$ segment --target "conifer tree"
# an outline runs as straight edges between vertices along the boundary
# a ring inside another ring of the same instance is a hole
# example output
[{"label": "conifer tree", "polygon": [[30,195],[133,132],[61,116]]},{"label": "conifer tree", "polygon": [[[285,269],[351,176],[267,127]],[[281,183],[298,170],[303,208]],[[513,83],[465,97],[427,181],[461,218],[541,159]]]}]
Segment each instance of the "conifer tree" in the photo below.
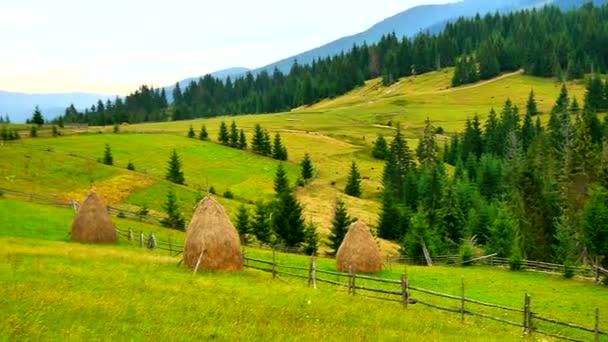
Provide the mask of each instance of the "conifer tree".
[{"label": "conifer tree", "polygon": [[163,205],[167,217],[161,220],[161,224],[165,227],[185,231],[185,222],[183,217],[179,209],[176,196],[173,190],[170,189],[167,194],[166,201]]},{"label": "conifer tree", "polygon": [[271,156],[273,151],[272,152],[272,147],[271,140],[269,132],[265,130],[263,133],[262,148],[262,154],[266,156]]},{"label": "conifer tree", "polygon": [[181,161],[175,149],[174,149],[170,157],[168,164],[167,172],[165,178],[169,181],[178,184],[184,184],[185,180],[183,172],[181,170]]},{"label": "conifer tree", "polygon": [[208,133],[205,125],[203,125],[199,134],[199,140],[203,140],[204,141],[208,140]]},{"label": "conifer tree", "polygon": [[290,192],[288,180],[285,169],[284,170],[283,164],[279,164],[275,175],[274,184],[274,189],[277,196],[280,197],[282,194]]},{"label": "conifer tree", "polygon": [[267,208],[262,202],[258,202],[256,205],[253,217],[251,223],[251,231],[258,241],[269,245],[272,241],[272,232],[269,221],[268,217]]},{"label": "conifer tree", "polygon": [[109,144],[106,144],[105,146],[103,158],[103,164],[108,165],[113,165],[113,158]]},{"label": "conifer tree", "polygon": [[594,263],[598,261],[603,257],[608,256],[608,191],[600,186],[598,186],[591,191],[590,199],[585,208],[583,214],[582,224],[583,242],[590,255],[595,258]]},{"label": "conifer tree", "polygon": [[347,195],[355,197],[360,197],[362,192],[361,189],[361,177],[357,165],[353,160],[350,170],[347,183],[344,191]]},{"label": "conifer tree", "polygon": [[290,192],[283,192],[279,198],[275,205],[275,209],[273,213],[273,227],[279,241],[289,247],[296,247],[305,240],[305,232],[302,206]]},{"label": "conifer tree", "polygon": [[287,160],[287,151],[283,144],[282,145],[280,134],[277,132],[274,139],[272,150],[272,157],[275,159],[285,161]]},{"label": "conifer tree", "polygon": [[36,106],[34,111],[33,114],[31,121],[32,124],[38,125],[38,127],[42,126],[44,123],[44,119],[40,110],[38,106]]},{"label": "conifer tree", "polygon": [[187,135],[189,139],[190,138],[195,138],[196,135],[192,126],[191,124]]},{"label": "conifer tree", "polygon": [[246,207],[241,204],[237,209],[236,221],[235,226],[240,238],[241,244],[245,244],[249,243],[249,236],[251,232],[251,226],[249,220],[249,213]]},{"label": "conifer tree", "polygon": [[390,182],[392,192],[396,200],[400,201],[404,201],[406,197],[405,185],[408,174],[413,168],[413,157],[405,140],[401,132],[400,126],[398,126],[395,136],[391,144],[389,153],[387,157],[383,174],[383,183],[386,189],[386,184]]},{"label": "conifer tree", "polygon": [[220,125],[218,136],[218,140],[222,145],[227,146],[228,146],[230,142],[230,138],[229,134],[228,129],[224,121],[222,121]]},{"label": "conifer tree", "polygon": [[306,153],[300,165],[301,167],[301,173],[302,179],[306,181],[312,179],[313,175],[314,169],[312,165],[312,162],[308,153]]},{"label": "conifer tree", "polygon": [[264,132],[262,128],[259,124],[256,124],[254,130],[251,146],[253,152],[256,153],[260,154],[264,154]]},{"label": "conifer tree", "polygon": [[247,148],[247,139],[243,129],[241,129],[239,135],[238,145],[237,147],[242,150],[246,150]]},{"label": "conifer tree", "polygon": [[386,159],[389,152],[387,143],[383,135],[379,134],[378,134],[372,150],[372,156],[377,159],[384,160]]},{"label": "conifer tree", "polygon": [[531,90],[529,96],[526,107],[526,115],[534,116],[539,114],[537,106],[537,103],[535,99],[535,95],[533,90]]},{"label": "conifer tree", "polygon": [[239,144],[239,133],[235,121],[233,120],[230,127],[229,138],[229,146],[234,148],[238,148]]},{"label": "conifer tree", "polygon": [[330,229],[330,233],[328,237],[329,241],[326,245],[333,251],[331,252],[336,254],[347,232],[349,227],[354,221],[349,215],[346,208],[344,203],[341,199],[337,199],[335,204],[334,215],[332,221],[332,225]]},{"label": "conifer tree", "polygon": [[305,230],[304,234],[305,234],[303,245],[306,255],[316,255],[318,250],[319,244],[319,234],[315,223],[311,220],[305,224]]}]

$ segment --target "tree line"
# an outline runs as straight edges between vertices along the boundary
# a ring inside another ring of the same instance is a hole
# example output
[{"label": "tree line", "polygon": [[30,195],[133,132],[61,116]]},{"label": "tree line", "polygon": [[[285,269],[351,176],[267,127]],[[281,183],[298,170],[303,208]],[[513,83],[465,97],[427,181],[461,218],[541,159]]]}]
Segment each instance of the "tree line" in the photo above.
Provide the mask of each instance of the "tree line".
[{"label": "tree line", "polygon": [[144,86],[126,97],[105,102],[101,101],[80,113],[72,104],[58,120],[102,125],[151,121],[181,120],[248,113],[265,113],[280,112],[341,95],[363,84],[365,80],[381,76],[385,85],[393,83],[401,77],[421,74],[447,66],[456,66],[453,84],[458,85],[494,77],[502,72],[523,68],[530,76],[580,78],[586,73],[608,69],[608,28],[600,23],[608,21],[608,4],[598,7],[588,4],[581,8],[565,12],[553,6],[504,14],[499,13],[460,19],[447,25],[441,33],[433,34],[422,32],[413,38],[398,38],[394,33],[383,36],[377,44],[353,46],[351,50],[332,57],[320,58],[307,65],[300,65],[295,61],[289,73],[285,74],[277,69],[223,80],[207,75],[190,83],[183,91],[178,82],[172,90],[173,104],[169,104],[165,90]]},{"label": "tree line", "polygon": [[608,120],[600,121],[593,99],[599,76],[589,80],[585,105],[581,108],[564,86],[552,110],[546,128],[540,121],[533,92],[531,92],[522,120],[519,108],[507,99],[499,113],[492,109],[484,123],[476,116],[466,121],[463,133],[455,135],[440,148],[432,122],[427,119],[423,134],[415,151],[410,150],[399,128],[388,148],[383,176],[384,187],[377,231],[379,237],[400,242],[403,255],[422,256],[425,248],[433,255],[481,250],[511,259],[515,269],[523,259],[555,262],[570,265],[591,260],[598,263],[608,264],[608,222],[605,218],[608,210]]}]

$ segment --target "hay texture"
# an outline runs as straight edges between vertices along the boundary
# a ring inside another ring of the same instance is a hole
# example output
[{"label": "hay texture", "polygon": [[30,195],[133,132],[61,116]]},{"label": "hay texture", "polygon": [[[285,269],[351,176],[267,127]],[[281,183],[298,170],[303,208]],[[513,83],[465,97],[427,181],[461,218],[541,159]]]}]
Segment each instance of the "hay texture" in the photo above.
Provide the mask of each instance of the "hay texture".
[{"label": "hay texture", "polygon": [[184,255],[184,261],[187,266],[191,268],[195,268],[200,255],[202,254],[199,269],[215,270],[232,272],[241,270],[243,266],[240,241],[238,234],[221,204],[220,204],[209,195],[198,204],[188,228],[186,237]]},{"label": "hay texture", "polygon": [[359,220],[350,226],[336,255],[337,269],[343,272],[348,272],[351,266],[353,272],[373,273],[381,271],[382,263],[378,246],[367,226]]},{"label": "hay texture", "polygon": [[118,236],[110,216],[105,206],[95,191],[90,191],[82,204],[79,208],[77,215],[72,224],[71,240],[86,243],[116,243],[118,240]]}]

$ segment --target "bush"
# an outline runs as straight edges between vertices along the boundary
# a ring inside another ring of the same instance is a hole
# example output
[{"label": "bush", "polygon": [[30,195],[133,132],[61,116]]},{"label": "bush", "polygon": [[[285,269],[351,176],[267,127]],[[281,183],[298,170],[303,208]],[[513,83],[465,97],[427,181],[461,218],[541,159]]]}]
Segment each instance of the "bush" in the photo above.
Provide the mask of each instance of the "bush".
[{"label": "bush", "polygon": [[208,191],[210,192],[208,193],[215,195],[216,193],[216,191],[214,187],[212,186],[211,186]]},{"label": "bush", "polygon": [[473,263],[469,261],[475,258],[475,251],[473,246],[471,242],[469,241],[464,241],[460,248],[460,261],[462,262],[462,266],[472,266]]},{"label": "bush", "polygon": [[438,126],[435,131],[436,134],[443,134],[444,132],[444,130],[442,126]]},{"label": "bush", "polygon": [[299,187],[303,187],[305,186],[305,182],[302,178],[298,178],[296,182],[296,185]]},{"label": "bush", "polygon": [[229,199],[233,199],[234,197],[233,193],[229,190],[226,190],[223,195],[223,197]]},{"label": "bush", "polygon": [[510,257],[509,260],[510,269],[513,271],[520,271],[522,268],[523,260],[519,246],[516,239],[512,248],[512,252]]},{"label": "bush", "polygon": [[575,273],[573,267],[567,263],[564,268],[564,272],[563,276],[567,279],[569,279],[573,278]]},{"label": "bush", "polygon": [[135,170],[135,166],[134,165],[130,160],[127,166],[127,169],[133,171]]},{"label": "bush", "polygon": [[113,127],[113,133],[115,133],[115,134],[120,132],[120,129],[118,124],[115,124]]},{"label": "bush", "polygon": [[123,211],[119,211],[118,215],[116,216],[119,218],[126,218],[125,213]]}]

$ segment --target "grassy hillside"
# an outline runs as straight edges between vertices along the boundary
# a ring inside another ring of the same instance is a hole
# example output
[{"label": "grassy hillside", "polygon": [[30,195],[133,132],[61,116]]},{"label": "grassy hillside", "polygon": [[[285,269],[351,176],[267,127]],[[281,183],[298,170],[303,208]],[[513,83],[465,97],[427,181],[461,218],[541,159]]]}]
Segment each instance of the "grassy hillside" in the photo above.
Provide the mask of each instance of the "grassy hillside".
[{"label": "grassy hillside", "polygon": [[[123,242],[117,246],[97,246],[66,242],[66,234],[74,214],[72,210],[0,198],[0,243],[5,247],[0,258],[0,313],[0,339],[16,340],[99,339],[118,339],[145,340],[210,338],[229,339],[293,339],[295,335],[301,340],[404,340],[487,340],[490,333],[494,341],[520,339],[520,329],[468,316],[463,328],[459,315],[440,311],[419,305],[411,305],[406,311],[400,305],[346,294],[344,289],[321,283],[317,291],[307,288],[304,280],[291,279],[273,281],[269,274],[251,270],[236,274],[226,274],[203,272],[194,277],[189,269],[175,266],[180,258],[131,247]],[[593,307],[608,308],[608,293],[585,280],[566,280],[559,276],[474,267],[407,267],[411,285],[446,293],[459,294],[461,277],[465,279],[468,297],[498,304],[521,307],[524,293],[531,293],[535,313],[590,326]],[[118,227],[153,231],[163,240],[170,234],[175,241],[181,241],[183,234],[124,220],[115,220]],[[306,265],[309,258],[279,253],[278,264]],[[386,269],[379,276],[397,279],[403,270],[395,265],[390,270]],[[270,260],[270,252],[248,248],[248,256]],[[334,260],[319,259],[319,269],[335,270]],[[433,297],[428,297],[437,304],[456,305]],[[519,321],[519,314],[505,314],[504,318]],[[608,327],[608,316],[602,315],[600,325]],[[569,335],[588,339],[590,334],[573,335],[570,330]],[[423,294],[415,293],[416,298],[427,299]]]}]

